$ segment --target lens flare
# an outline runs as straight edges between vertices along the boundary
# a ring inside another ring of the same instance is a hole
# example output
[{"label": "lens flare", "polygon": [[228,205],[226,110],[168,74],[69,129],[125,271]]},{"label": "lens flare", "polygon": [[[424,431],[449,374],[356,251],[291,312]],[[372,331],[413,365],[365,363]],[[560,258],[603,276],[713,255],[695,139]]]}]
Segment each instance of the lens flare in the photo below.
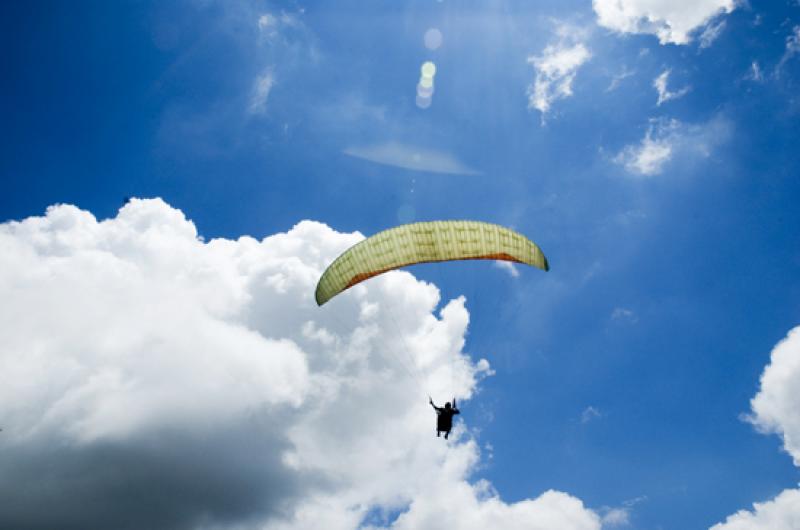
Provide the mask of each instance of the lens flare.
[{"label": "lens flare", "polygon": [[426,47],[430,50],[435,50],[439,48],[442,44],[443,38],[442,34],[440,30],[436,28],[431,28],[426,31],[424,38],[424,43]]},{"label": "lens flare", "polygon": [[433,86],[426,87],[421,84],[417,84],[417,95],[421,97],[427,98],[431,98],[434,92]]},{"label": "lens flare", "polygon": [[434,63],[430,61],[426,61],[421,68],[421,73],[423,78],[429,78],[432,80],[436,73],[436,67]]}]

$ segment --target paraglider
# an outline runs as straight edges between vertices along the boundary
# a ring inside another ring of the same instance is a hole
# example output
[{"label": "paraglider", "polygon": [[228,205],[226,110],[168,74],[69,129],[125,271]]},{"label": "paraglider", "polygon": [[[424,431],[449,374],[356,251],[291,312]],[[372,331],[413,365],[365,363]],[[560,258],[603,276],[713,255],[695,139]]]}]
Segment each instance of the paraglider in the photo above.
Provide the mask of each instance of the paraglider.
[{"label": "paraglider", "polygon": [[374,276],[406,266],[421,263],[461,260],[495,260],[522,263],[548,271],[549,266],[546,258],[538,246],[520,233],[499,225],[475,221],[433,221],[406,224],[380,232],[352,246],[339,256],[323,273],[316,288],[315,297],[317,304],[321,306],[343,291]]},{"label": "paraglider", "polygon": [[[335,259],[325,270],[319,280],[315,292],[316,303],[321,306],[344,291],[366,280],[389,271],[413,264],[462,260],[493,260],[521,263],[549,271],[549,264],[541,249],[532,241],[520,233],[499,225],[475,221],[461,220],[421,222],[402,225],[382,231],[352,246]],[[437,436],[449,437],[453,416],[460,413],[454,398],[452,404],[446,403],[444,407],[437,407],[429,396],[429,401],[437,413]]]},{"label": "paraglider", "polygon": [[429,396],[429,402],[436,412],[437,416],[437,437],[440,437],[441,433],[444,432],[444,439],[447,440],[452,428],[452,420],[453,416],[460,413],[459,409],[456,406],[456,399],[453,397],[452,407],[450,402],[445,403],[445,407],[437,407]]}]

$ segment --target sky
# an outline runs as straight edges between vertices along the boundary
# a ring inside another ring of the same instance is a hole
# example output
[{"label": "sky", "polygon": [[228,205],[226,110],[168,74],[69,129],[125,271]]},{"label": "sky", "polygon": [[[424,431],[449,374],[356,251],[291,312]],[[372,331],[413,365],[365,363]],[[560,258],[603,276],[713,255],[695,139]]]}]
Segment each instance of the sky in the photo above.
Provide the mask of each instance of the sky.
[{"label": "sky", "polygon": [[[0,323],[0,528],[331,529],[800,530],[800,165],[800,3],[795,0],[648,0],[324,2],[170,1],[0,2]],[[318,308],[312,295],[320,274],[340,253],[364,238],[403,222],[469,218],[509,226],[536,241],[548,258],[551,271],[486,261],[419,265],[375,277]],[[429,395],[439,404],[456,397],[461,412],[450,440],[437,439]]]}]

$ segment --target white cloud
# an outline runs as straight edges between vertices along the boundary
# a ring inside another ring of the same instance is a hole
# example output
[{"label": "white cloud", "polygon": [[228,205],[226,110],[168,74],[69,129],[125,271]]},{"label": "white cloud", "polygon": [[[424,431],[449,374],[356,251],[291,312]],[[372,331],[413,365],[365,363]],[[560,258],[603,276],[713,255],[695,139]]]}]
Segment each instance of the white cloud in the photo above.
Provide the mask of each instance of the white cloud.
[{"label": "white cloud", "polygon": [[300,19],[299,16],[304,14],[304,9],[300,9],[296,14],[294,14],[283,11],[279,14],[267,13],[260,14],[257,19],[257,25],[260,33],[265,36],[272,38],[279,36],[282,29],[291,28],[302,28],[303,24]]},{"label": "white cloud", "polygon": [[710,23],[705,27],[700,36],[700,40],[699,49],[705,49],[711,46],[723,32],[726,26],[726,21],[723,20],[716,24]]},{"label": "white cloud", "polygon": [[617,321],[625,321],[630,323],[634,323],[638,322],[638,318],[636,314],[631,310],[626,308],[620,307],[616,307],[612,312],[611,319]]},{"label": "white cloud", "polygon": [[800,52],[800,26],[794,26],[791,33],[786,39],[786,45],[784,54],[776,67],[776,75],[778,74],[785,64],[788,61]]},{"label": "white cloud", "polygon": [[[262,65],[255,70],[260,73],[253,82],[247,110],[252,114],[264,114],[269,96],[276,83],[276,72],[285,72],[280,78],[292,77],[295,63],[301,62],[315,62],[317,53],[313,44],[313,37],[302,21],[303,8],[291,14],[283,10],[279,13],[252,13],[249,7],[231,3],[225,7],[234,12],[241,10],[247,14],[230,17],[236,20],[247,20],[250,25],[255,18],[258,31],[255,42],[247,42],[248,47],[256,45],[250,57],[252,63]],[[250,36],[250,32],[231,27],[232,32]]]},{"label": "white cloud", "polygon": [[624,166],[630,174],[648,177],[661,173],[665,165],[677,156],[687,159],[710,156],[712,149],[729,138],[732,128],[730,122],[722,116],[717,116],[705,123],[689,125],[675,120],[656,119],[651,121],[643,139],[640,143],[626,146],[613,158],[614,162]]},{"label": "white cloud", "polygon": [[751,401],[752,414],[749,418],[752,423],[763,432],[780,434],[784,441],[784,448],[792,457],[796,466],[800,467],[800,388],[796,383],[800,378],[800,326],[792,330],[785,339],[776,345],[771,354],[771,362],[765,369],[761,377],[761,389]]},{"label": "white cloud", "polygon": [[439,290],[405,272],[389,273],[358,286],[319,309],[313,301],[314,286],[323,268],[340,252],[363,238],[358,234],[340,234],[322,224],[308,221],[259,241],[252,238],[201,240],[192,222],[162,201],[133,199],[113,218],[102,221],[68,204],[50,208],[46,215],[0,225],[0,297],[13,303],[0,304],[0,414],[4,457],[0,461],[0,527],[163,528],[356,529],[372,510],[405,510],[393,528],[439,528],[448,520],[453,528],[600,529],[599,517],[571,495],[550,490],[535,498],[505,504],[486,482],[467,482],[480,459],[478,447],[460,423],[449,444],[433,436],[434,419],[421,386],[436,398],[456,394],[465,408],[488,362],[473,363],[462,353],[469,317],[462,298],[451,301],[436,315]]},{"label": "white cloud", "polygon": [[640,496],[635,498],[625,500],[620,507],[603,507],[599,510],[602,515],[601,517],[603,528],[615,528],[629,526],[631,523],[631,515],[636,505],[648,500],[646,496]]},{"label": "white cloud", "polygon": [[516,278],[520,275],[519,271],[513,262],[505,261],[501,261],[499,260],[494,262],[495,267],[506,271],[511,277]]},{"label": "white cloud", "polygon": [[271,31],[279,23],[274,15],[266,13],[259,16],[257,24],[260,31]]},{"label": "white cloud", "polygon": [[703,27],[720,14],[732,12],[736,5],[735,0],[593,0],[593,7],[598,19],[598,24],[621,33],[643,33],[657,35],[661,44],[686,44],[691,41],[693,32]]},{"label": "white cloud", "polygon": [[653,87],[657,90],[658,94],[657,106],[660,106],[661,104],[674,99],[678,99],[688,93],[691,87],[686,86],[676,91],[672,92],[667,88],[669,74],[671,73],[671,70],[667,69],[658,76],[653,82]]},{"label": "white cloud", "polygon": [[624,211],[615,214],[610,218],[613,222],[621,226],[629,226],[638,223],[647,218],[647,214],[643,211],[639,209],[633,209]]},{"label": "white cloud", "polygon": [[761,82],[765,79],[762,71],[757,61],[753,61],[751,64],[750,73],[744,78],[755,82]]},{"label": "white cloud", "polygon": [[725,522],[714,525],[710,530],[797,530],[800,526],[800,489],[787,489],[770,501],[753,504],[753,511],[742,510],[728,517]]},{"label": "white cloud", "polygon": [[581,415],[581,423],[585,424],[595,419],[601,418],[602,416],[601,412],[593,406],[589,406],[585,409],[584,409]]},{"label": "white cloud", "polygon": [[[184,97],[171,98],[161,117],[158,134],[158,150],[167,157],[178,159],[188,152],[206,159],[222,155],[229,156],[239,151],[273,141],[274,137],[266,137],[262,134],[242,134],[242,129],[251,126],[253,117],[276,108],[276,86],[285,83],[293,85],[299,74],[318,60],[318,54],[313,33],[302,24],[302,12],[298,11],[288,19],[296,21],[289,27],[281,14],[265,13],[257,9],[254,2],[193,2],[203,12],[215,11],[212,16],[203,16],[200,33],[219,37],[230,54],[226,67],[236,69],[235,74],[222,70],[213,74],[233,80],[214,96],[198,98],[189,93]],[[186,70],[179,64],[195,64],[205,54],[190,46],[176,57],[171,75],[186,76]],[[295,92],[286,91],[286,98],[278,102],[282,109],[296,104]],[[276,126],[284,125],[284,138],[295,123],[290,120]],[[172,27],[175,22],[166,20],[159,25]]]},{"label": "white cloud", "polygon": [[[762,373],[759,391],[751,401],[751,414],[747,419],[762,432],[779,434],[783,439],[785,450],[791,455],[796,466],[800,466],[800,387],[796,384],[800,377],[800,326],[790,331],[787,337],[776,345],[771,353],[770,363]],[[794,530],[800,527],[800,489],[787,489],[770,501],[754,504],[752,511],[742,510],[728,517],[725,522],[713,526],[711,530]]]},{"label": "white cloud", "polygon": [[799,53],[800,53],[800,26],[793,26],[793,32],[786,40],[786,52],[793,55]]},{"label": "white cloud", "polygon": [[[286,26],[292,27],[296,27],[302,25],[302,24],[297,15],[285,12],[281,13],[280,21]],[[298,12],[300,14],[304,14],[306,9],[301,8]]]},{"label": "white cloud", "polygon": [[558,42],[547,45],[540,55],[528,57],[528,63],[534,66],[535,74],[534,83],[528,87],[528,109],[538,109],[542,114],[542,121],[555,101],[566,98],[572,95],[572,84],[579,68],[591,58],[591,53],[582,41],[585,37],[584,32],[566,25],[560,25],[556,31],[559,38]]},{"label": "white cloud", "polygon": [[623,506],[630,508],[648,500],[648,498],[646,495],[642,495],[631,499],[626,500],[623,502]]},{"label": "white cloud", "polygon": [[580,501],[566,494],[551,490],[534,499],[508,504],[499,499],[486,482],[480,482],[475,487],[462,482],[454,487],[447,481],[437,481],[431,485],[431,494],[417,499],[409,512],[403,514],[392,527],[398,530],[438,530],[444,528],[467,530],[483,530],[489,528],[502,528],[506,530],[550,530],[554,529],[599,530],[601,526],[599,517],[594,513],[585,509]]},{"label": "white cloud", "polygon": [[623,68],[623,69],[619,74],[615,74],[612,78],[611,82],[607,88],[605,92],[610,92],[618,88],[623,80],[634,75],[635,71],[628,70],[627,68]]},{"label": "white cloud", "polygon": [[665,163],[673,156],[673,133],[678,127],[677,122],[672,121],[664,123],[658,122],[651,124],[640,144],[627,146],[614,158],[615,162],[624,166],[630,173],[645,176],[650,176],[660,173]]},{"label": "white cloud", "polygon": [[342,152],[347,155],[381,164],[419,171],[449,174],[476,175],[480,173],[469,167],[450,154],[446,152],[404,144],[394,141],[378,144],[349,147]]},{"label": "white cloud", "polygon": [[630,513],[628,508],[611,508],[603,514],[602,519],[603,528],[612,527],[626,526],[630,524]]},{"label": "white cloud", "polygon": [[270,69],[257,78],[254,86],[249,109],[252,114],[263,114],[266,110],[266,104],[271,90],[275,83],[274,75]]}]

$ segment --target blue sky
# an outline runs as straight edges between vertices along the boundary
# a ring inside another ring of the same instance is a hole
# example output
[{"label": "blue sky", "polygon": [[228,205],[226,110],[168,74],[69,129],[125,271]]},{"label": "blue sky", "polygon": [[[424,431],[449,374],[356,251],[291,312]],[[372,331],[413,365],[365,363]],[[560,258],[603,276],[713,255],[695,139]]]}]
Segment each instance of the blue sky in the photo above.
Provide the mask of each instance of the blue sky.
[{"label": "blue sky", "polygon": [[[0,9],[3,82],[0,94],[2,129],[0,216],[5,222],[43,215],[50,204],[72,204],[102,219],[115,218],[126,197],[161,198],[192,221],[203,238],[265,237],[287,231],[303,220],[319,221],[339,232],[369,234],[410,220],[478,219],[514,227],[534,239],[549,257],[551,272],[516,268],[517,275],[485,263],[414,267],[412,274],[441,288],[441,306],[463,294],[470,319],[464,352],[488,359],[495,373],[481,380],[463,407],[463,421],[482,453],[468,480],[487,480],[506,503],[515,503],[552,489],[569,493],[600,514],[624,508],[627,518],[617,526],[640,529],[707,528],[797,485],[797,470],[781,436],[761,433],[745,420],[774,346],[800,321],[800,151],[796,147],[800,124],[800,4],[790,1],[706,2],[650,2],[623,0],[634,17],[604,10],[608,1],[462,2],[369,2],[5,2]],[[415,102],[422,63],[436,63],[435,90],[426,109]],[[441,45],[431,50],[424,41],[429,29],[441,34]],[[697,20],[683,20],[691,5],[697,5]]]}]

